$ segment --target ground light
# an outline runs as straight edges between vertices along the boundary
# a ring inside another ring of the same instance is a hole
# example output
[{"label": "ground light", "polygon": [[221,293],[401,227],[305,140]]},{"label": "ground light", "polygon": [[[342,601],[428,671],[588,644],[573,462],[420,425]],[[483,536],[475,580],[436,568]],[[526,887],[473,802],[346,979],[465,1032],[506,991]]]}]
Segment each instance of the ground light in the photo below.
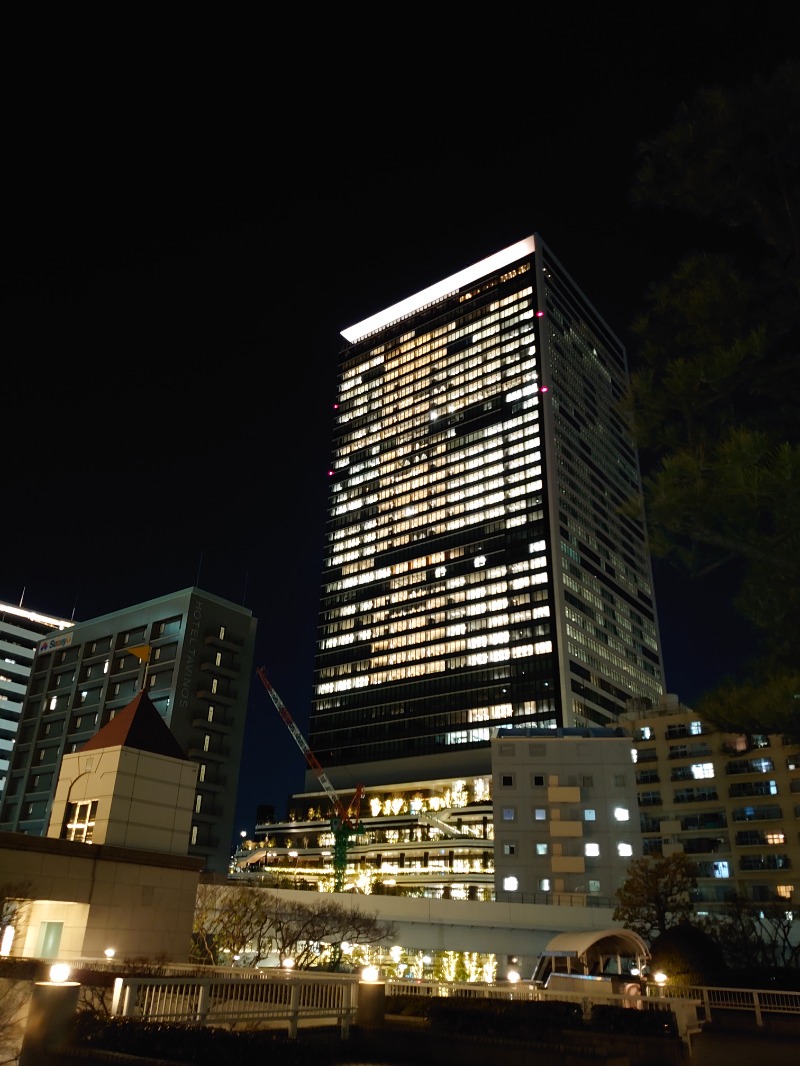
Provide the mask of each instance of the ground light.
[{"label": "ground light", "polygon": [[80,986],[79,982],[69,980],[71,969],[67,963],[54,963],[49,970],[49,981],[35,981],[30,1000],[27,1022],[18,1061],[18,1066],[39,1066],[43,1063],[51,1061],[56,1050],[64,1041],[69,1031],[77,1005]]},{"label": "ground light", "polygon": [[366,965],[361,972],[361,979],[358,986],[358,995],[356,1020],[358,1025],[362,1027],[368,1027],[383,1026],[385,1019],[385,982],[379,979],[380,975],[377,967],[373,965]]}]

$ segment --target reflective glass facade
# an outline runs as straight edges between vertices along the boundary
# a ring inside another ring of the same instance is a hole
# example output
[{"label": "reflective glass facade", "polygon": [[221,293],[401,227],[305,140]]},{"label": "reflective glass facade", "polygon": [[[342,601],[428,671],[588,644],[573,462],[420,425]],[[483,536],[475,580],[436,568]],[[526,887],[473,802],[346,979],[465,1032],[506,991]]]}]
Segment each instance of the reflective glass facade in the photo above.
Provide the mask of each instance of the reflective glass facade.
[{"label": "reflective glass facade", "polygon": [[499,724],[575,727],[614,724],[629,697],[655,701],[665,690],[645,522],[622,514],[623,503],[642,494],[636,450],[617,407],[628,381],[625,349],[538,236],[532,236],[348,330],[338,382],[310,744],[326,768],[488,746]]}]

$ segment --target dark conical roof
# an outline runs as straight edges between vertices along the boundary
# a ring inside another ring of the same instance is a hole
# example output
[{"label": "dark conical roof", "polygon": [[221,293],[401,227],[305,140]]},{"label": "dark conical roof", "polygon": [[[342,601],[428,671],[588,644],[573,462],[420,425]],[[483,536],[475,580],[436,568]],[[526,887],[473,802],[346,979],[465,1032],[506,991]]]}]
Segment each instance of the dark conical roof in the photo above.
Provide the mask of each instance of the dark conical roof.
[{"label": "dark conical roof", "polygon": [[78,750],[83,752],[106,748],[122,746],[165,756],[186,760],[187,756],[146,692],[142,691]]}]

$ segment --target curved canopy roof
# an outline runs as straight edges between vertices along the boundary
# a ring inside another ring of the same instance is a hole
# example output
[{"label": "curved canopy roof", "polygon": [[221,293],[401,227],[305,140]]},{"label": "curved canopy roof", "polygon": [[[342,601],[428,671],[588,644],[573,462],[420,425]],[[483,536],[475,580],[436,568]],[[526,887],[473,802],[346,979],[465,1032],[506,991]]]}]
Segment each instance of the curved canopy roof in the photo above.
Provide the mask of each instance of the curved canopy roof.
[{"label": "curved canopy roof", "polygon": [[595,930],[560,933],[551,939],[543,952],[543,956],[569,956],[583,959],[591,949],[595,954],[610,955],[619,955],[625,957],[649,957],[649,950],[644,940],[632,930],[623,928],[613,928],[600,931]]}]

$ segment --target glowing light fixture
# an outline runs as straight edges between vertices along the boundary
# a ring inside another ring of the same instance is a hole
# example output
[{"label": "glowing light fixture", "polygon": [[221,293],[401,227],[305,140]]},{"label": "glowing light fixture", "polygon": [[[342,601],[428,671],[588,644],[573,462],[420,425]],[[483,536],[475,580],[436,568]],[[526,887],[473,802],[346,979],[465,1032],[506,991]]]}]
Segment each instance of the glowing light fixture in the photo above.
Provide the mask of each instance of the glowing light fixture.
[{"label": "glowing light fixture", "polygon": [[56,963],[51,966],[49,972],[50,981],[59,984],[67,981],[71,973],[71,969],[69,965],[65,963]]},{"label": "glowing light fixture", "polygon": [[372,983],[377,981],[379,977],[379,969],[373,965],[369,965],[364,967],[361,973],[362,980]]}]

